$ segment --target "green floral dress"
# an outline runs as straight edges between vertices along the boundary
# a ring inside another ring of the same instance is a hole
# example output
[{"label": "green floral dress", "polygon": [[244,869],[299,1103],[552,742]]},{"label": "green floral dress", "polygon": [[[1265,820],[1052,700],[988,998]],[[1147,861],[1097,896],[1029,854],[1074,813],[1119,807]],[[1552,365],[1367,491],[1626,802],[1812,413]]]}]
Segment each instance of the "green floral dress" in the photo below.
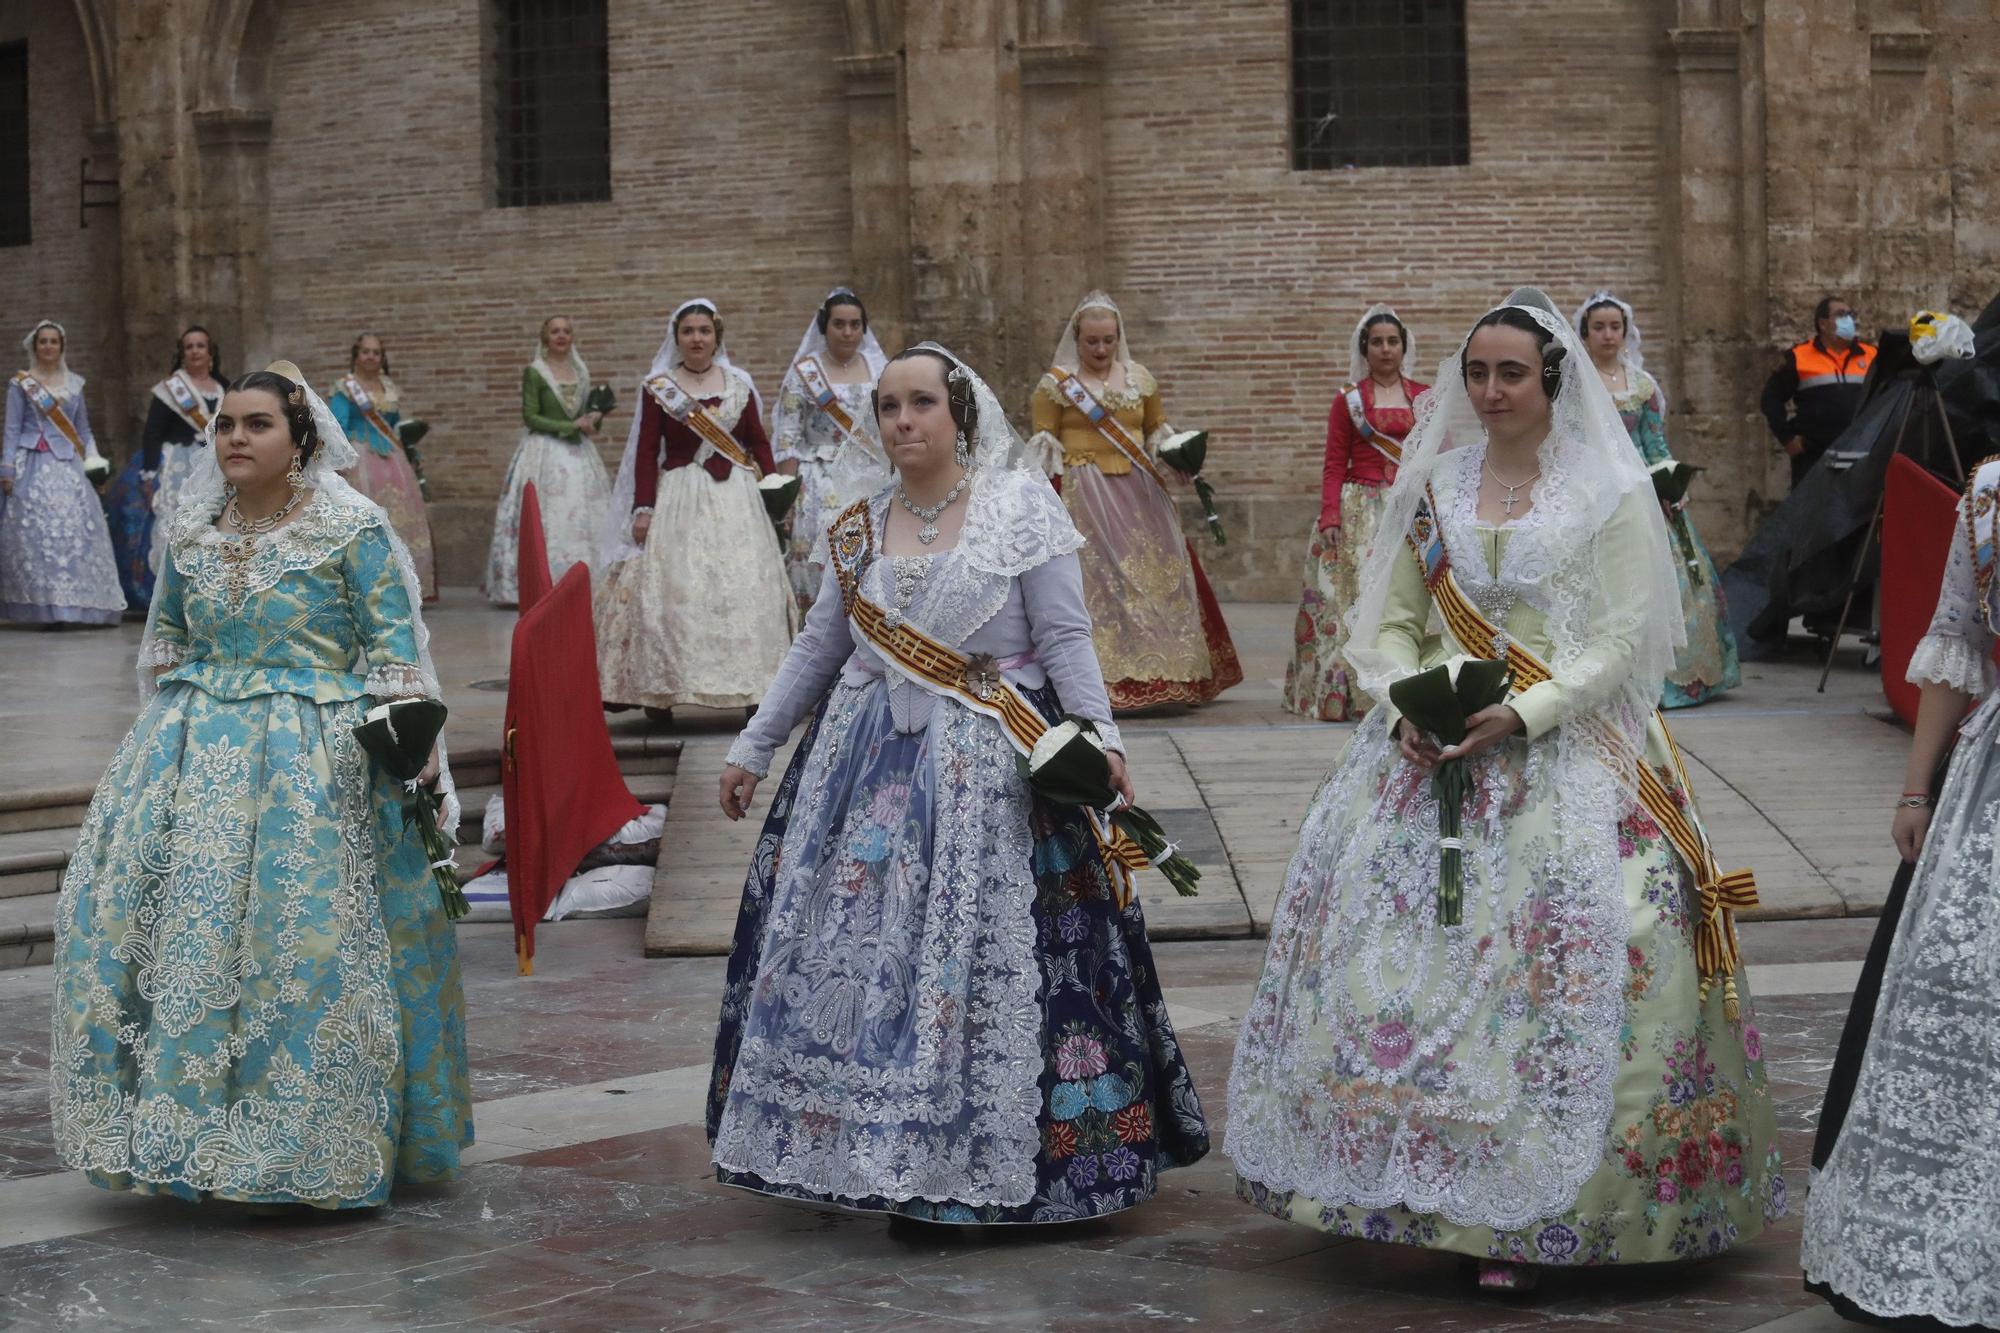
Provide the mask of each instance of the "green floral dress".
[{"label": "green floral dress", "polygon": [[[1562,679],[1512,696],[1526,731],[1469,763],[1463,925],[1437,924],[1439,809],[1428,778],[1398,757],[1386,701],[1361,725],[1308,811],[1275,913],[1266,963],[1245,1019],[1230,1079],[1228,1140],[1243,1198],[1283,1219],[1343,1235],[1546,1265],[1641,1263],[1710,1255],[1752,1238],[1787,1208],[1762,1042],[1747,991],[1733,1020],[1719,986],[1703,992],[1695,955],[1691,877],[1645,808],[1607,799],[1578,800],[1557,778]],[[1554,656],[1544,613],[1505,594],[1509,530],[1481,525],[1442,488],[1443,525],[1462,585],[1509,637],[1548,661]],[[1458,650],[1431,630],[1432,599],[1414,559],[1396,564],[1378,643],[1416,671]],[[1633,494],[1601,535],[1606,577],[1619,577],[1621,548],[1653,500]],[[1667,734],[1656,718],[1647,726],[1645,756],[1677,803],[1692,812],[1692,796],[1677,782]],[[1476,495],[1476,472],[1456,488]]]},{"label": "green floral dress", "polygon": [[288,525],[243,547],[224,542],[200,506],[177,513],[158,593],[151,664],[169,667],[96,790],[58,900],[50,1103],[60,1156],[104,1188],[339,1208],[381,1205],[394,1182],[448,1178],[472,1137],[461,984],[454,938],[414,827],[405,829],[398,787],[360,748],[351,732],[373,699],[435,692],[422,669],[414,607],[379,509],[318,496]]}]

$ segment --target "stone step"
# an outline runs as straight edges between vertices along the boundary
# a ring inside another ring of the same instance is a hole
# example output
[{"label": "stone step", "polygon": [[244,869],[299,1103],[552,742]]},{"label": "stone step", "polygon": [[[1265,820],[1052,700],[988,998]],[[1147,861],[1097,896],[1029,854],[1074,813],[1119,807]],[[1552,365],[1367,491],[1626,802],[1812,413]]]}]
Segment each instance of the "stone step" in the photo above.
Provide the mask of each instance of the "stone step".
[{"label": "stone step", "polygon": [[47,788],[27,788],[0,792],[0,834],[60,828],[76,828],[82,821],[95,788],[86,786]]},{"label": "stone step", "polygon": [[52,893],[58,888],[62,871],[73,852],[78,833],[74,826],[0,833],[0,899]]},{"label": "stone step", "polygon": [[[477,846],[482,838],[484,813],[490,797],[501,792],[501,786],[497,783],[469,788],[461,783],[458,790],[461,806],[460,843]],[[674,776],[670,773],[647,773],[635,774],[627,770],[625,774],[627,786],[634,798],[644,805],[667,804],[674,790]]]},{"label": "stone step", "polygon": [[50,893],[24,897],[0,898],[0,969],[6,969],[47,964],[52,961],[56,894]]}]

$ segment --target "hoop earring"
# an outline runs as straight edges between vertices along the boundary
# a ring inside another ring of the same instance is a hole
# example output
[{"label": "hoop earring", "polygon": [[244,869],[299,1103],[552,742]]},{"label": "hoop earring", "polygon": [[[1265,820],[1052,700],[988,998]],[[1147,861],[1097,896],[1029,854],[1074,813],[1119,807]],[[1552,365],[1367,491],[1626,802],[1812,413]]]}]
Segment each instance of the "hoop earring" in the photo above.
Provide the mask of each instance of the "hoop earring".
[{"label": "hoop earring", "polygon": [[960,430],[957,435],[954,448],[955,460],[958,466],[962,468],[969,466],[970,457],[969,442],[964,431]]},{"label": "hoop earring", "polygon": [[294,492],[302,491],[305,487],[305,478],[301,467],[299,455],[296,450],[287,473],[287,480],[290,487]]}]

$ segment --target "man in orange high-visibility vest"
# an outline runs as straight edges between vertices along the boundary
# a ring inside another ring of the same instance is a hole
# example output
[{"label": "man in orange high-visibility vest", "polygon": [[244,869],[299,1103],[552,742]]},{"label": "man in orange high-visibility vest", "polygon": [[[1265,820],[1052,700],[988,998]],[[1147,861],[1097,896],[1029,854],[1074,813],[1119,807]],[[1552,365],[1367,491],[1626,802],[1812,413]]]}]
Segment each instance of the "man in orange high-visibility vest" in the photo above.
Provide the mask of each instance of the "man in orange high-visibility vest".
[{"label": "man in orange high-visibility vest", "polygon": [[1791,348],[1762,391],[1761,408],[1773,434],[1789,456],[1794,486],[1852,421],[1861,403],[1863,382],[1877,350],[1858,338],[1858,325],[1852,305],[1839,297],[1827,296],[1815,307],[1815,337]]}]

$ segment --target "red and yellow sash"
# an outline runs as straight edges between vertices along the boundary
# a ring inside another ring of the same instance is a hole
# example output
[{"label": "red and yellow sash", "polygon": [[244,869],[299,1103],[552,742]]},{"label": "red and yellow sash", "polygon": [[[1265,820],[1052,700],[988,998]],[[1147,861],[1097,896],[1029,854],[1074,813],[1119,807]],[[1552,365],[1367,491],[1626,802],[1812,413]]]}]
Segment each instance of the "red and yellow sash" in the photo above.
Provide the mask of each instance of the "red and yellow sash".
[{"label": "red and yellow sash", "polygon": [[1165,489],[1164,477],[1146,453],[1143,443],[1134,437],[1084,384],[1076,375],[1057,365],[1049,373],[1066,399],[1084,415],[1095,429],[1133,464]]},{"label": "red and yellow sash", "polygon": [[372,398],[356,378],[350,375],[341,380],[341,390],[369,424],[394,448],[400,445],[400,437],[395,427],[388,422]]},{"label": "red and yellow sash", "polygon": [[21,387],[31,402],[49,423],[68,440],[80,458],[89,453],[89,449],[54,394],[28,371],[22,370],[13,375],[13,382]]},{"label": "red and yellow sash", "polygon": [[[1000,723],[1003,734],[1022,757],[1027,758],[1050,725],[986,657],[970,657],[935,639],[860,594],[861,578],[874,555],[873,518],[866,499],[846,509],[829,528],[829,553],[850,621],[900,675],[935,695],[941,695]],[[1133,872],[1149,867],[1151,861],[1135,840],[1095,810],[1084,810],[1099,844],[1100,856],[1121,909],[1129,904],[1133,890]]]},{"label": "red and yellow sash", "polygon": [[816,357],[809,355],[796,363],[801,382],[812,397],[816,406],[831,419],[842,432],[851,436],[857,432],[857,424],[853,416],[845,409],[824,369]]},{"label": "red and yellow sash", "polygon": [[[1734,1022],[1739,1009],[1734,976],[1741,963],[1733,913],[1760,905],[1753,873],[1746,869],[1723,875],[1706,834],[1642,756],[1632,756],[1638,798],[1694,876],[1700,899],[1694,945],[1703,999],[1717,980],[1723,985],[1726,1015]],[[1504,655],[1517,692],[1553,678],[1550,668],[1520,643],[1503,635],[1457,585],[1437,519],[1435,498],[1427,488],[1405,537],[1449,633],[1469,653],[1490,659]],[[1692,786],[1676,743],[1660,717],[1680,791],[1691,801]],[[1613,744],[1613,753],[1625,746]]]},{"label": "red and yellow sash", "polygon": [[177,370],[167,378],[157,383],[153,389],[154,396],[167,406],[199,435],[206,433],[210,419],[203,399],[185,373]]},{"label": "red and yellow sash", "polygon": [[1393,465],[1400,465],[1403,459],[1402,443],[1388,436],[1373,425],[1367,418],[1359,384],[1348,388],[1343,396],[1351,422],[1362,439],[1371,445]]},{"label": "red and yellow sash", "polygon": [[750,472],[754,480],[762,480],[763,472],[757,461],[705,407],[669,375],[661,375],[645,381],[644,388],[669,417],[689,427],[705,442],[734,465]]}]

